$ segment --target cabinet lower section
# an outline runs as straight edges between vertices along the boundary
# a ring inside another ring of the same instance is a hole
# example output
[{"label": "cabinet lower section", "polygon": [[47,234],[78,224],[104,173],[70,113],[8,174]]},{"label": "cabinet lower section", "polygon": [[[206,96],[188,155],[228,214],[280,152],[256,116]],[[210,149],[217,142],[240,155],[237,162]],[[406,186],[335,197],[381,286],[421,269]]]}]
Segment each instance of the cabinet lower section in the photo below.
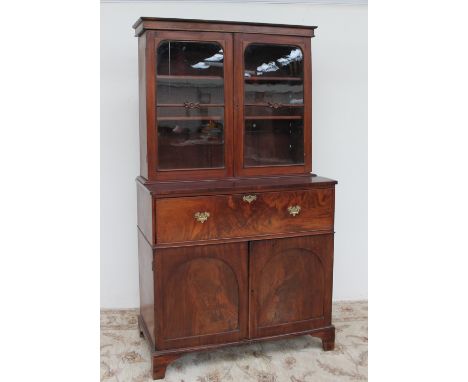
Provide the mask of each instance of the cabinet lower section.
[{"label": "cabinet lower section", "polygon": [[212,349],[222,346],[296,335],[310,334],[322,338],[324,351],[332,349],[334,342],[334,328],[331,324],[332,280],[333,264],[333,233],[277,239],[188,246],[176,248],[153,249],[139,232],[141,314],[139,320],[140,330],[149,341],[153,354],[153,378],[163,378],[167,365],[186,352]]}]

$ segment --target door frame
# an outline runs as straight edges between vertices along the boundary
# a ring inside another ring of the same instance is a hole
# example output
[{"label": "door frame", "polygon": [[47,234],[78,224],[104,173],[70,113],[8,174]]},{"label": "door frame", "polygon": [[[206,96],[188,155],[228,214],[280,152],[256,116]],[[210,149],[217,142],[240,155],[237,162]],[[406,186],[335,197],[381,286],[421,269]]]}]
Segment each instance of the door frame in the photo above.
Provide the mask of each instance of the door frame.
[{"label": "door frame", "polygon": [[[293,36],[285,36],[256,34],[234,33],[234,59],[237,64],[234,67],[234,118],[236,129],[234,133],[234,143],[236,150],[234,153],[234,172],[236,176],[282,175],[308,173],[312,172],[312,81],[311,46],[311,39],[307,37]],[[244,56],[245,47],[253,43],[260,43],[280,45],[294,45],[301,48],[304,56],[303,79],[304,94],[303,95],[304,112],[303,127],[304,151],[304,163],[295,165],[260,166],[244,167],[244,132],[245,128],[244,117],[244,71],[245,67]]]},{"label": "door frame", "polygon": [[[198,179],[214,179],[233,176],[233,133],[234,119],[232,93],[233,95],[233,37],[232,33],[190,31],[149,31],[146,52],[146,86],[147,142],[147,154],[148,176],[149,180],[175,180]],[[206,42],[216,42],[223,48],[224,57],[223,61],[224,67],[224,168],[203,168],[158,170],[158,161],[157,122],[157,66],[157,52],[159,44],[164,40]]]}]

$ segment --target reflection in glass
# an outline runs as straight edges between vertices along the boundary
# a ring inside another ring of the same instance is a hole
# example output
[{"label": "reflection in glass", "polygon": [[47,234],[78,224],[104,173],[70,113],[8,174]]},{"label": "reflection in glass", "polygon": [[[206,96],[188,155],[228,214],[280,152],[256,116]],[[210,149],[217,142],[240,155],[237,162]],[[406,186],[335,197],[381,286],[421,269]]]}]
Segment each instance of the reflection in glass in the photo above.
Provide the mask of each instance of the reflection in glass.
[{"label": "reflection in glass", "polygon": [[214,119],[158,119],[158,165],[159,169],[182,169],[205,168],[218,168],[224,166],[224,124],[221,116]]},{"label": "reflection in glass", "polygon": [[158,170],[209,168],[224,168],[224,90],[223,69],[224,53],[222,48],[218,43],[212,42],[184,41],[162,41],[158,47],[157,58],[156,96],[157,100]]},{"label": "reflection in glass", "polygon": [[259,76],[278,77],[302,77],[303,73],[303,55],[301,49],[296,46],[284,45],[262,44],[249,44],[245,50],[245,68],[244,75],[246,78]]},{"label": "reflection in glass", "polygon": [[190,79],[173,77],[167,78],[158,78],[157,83],[157,97],[159,105],[166,104],[182,104],[185,102],[197,102],[203,104],[223,104],[224,100],[224,91],[223,80],[222,78],[216,79],[192,78]]},{"label": "reflection in glass", "polygon": [[249,104],[256,103],[265,103],[269,102],[285,104],[303,104],[303,85],[302,81],[277,81],[273,80],[263,81],[254,81],[246,79],[244,87],[245,89],[245,103]]},{"label": "reflection in glass", "polygon": [[157,112],[158,120],[167,120],[188,119],[209,120],[211,119],[216,120],[220,119],[224,112],[224,107],[204,107],[194,104],[192,105],[187,105],[187,107],[158,107]]},{"label": "reflection in glass", "polygon": [[246,119],[253,118],[256,116],[269,117],[275,117],[279,118],[286,117],[288,118],[292,116],[294,118],[302,119],[303,113],[303,107],[290,107],[280,106],[271,103],[264,106],[245,106],[244,110]]},{"label": "reflection in glass", "polygon": [[245,120],[245,126],[244,149],[244,164],[247,166],[264,166],[281,165],[304,164],[304,149],[303,120],[269,119],[258,119],[256,120]]},{"label": "reflection in glass", "polygon": [[287,45],[263,44],[251,44],[246,47],[244,54],[245,63],[244,80],[244,167],[263,166],[284,166],[304,163],[304,138],[303,127],[304,105],[303,68],[303,55],[301,49],[295,46]]},{"label": "reflection in glass", "polygon": [[223,76],[223,65],[224,55],[222,47],[219,44],[212,42],[176,41],[164,41],[160,43],[157,52],[157,75],[194,76]]}]

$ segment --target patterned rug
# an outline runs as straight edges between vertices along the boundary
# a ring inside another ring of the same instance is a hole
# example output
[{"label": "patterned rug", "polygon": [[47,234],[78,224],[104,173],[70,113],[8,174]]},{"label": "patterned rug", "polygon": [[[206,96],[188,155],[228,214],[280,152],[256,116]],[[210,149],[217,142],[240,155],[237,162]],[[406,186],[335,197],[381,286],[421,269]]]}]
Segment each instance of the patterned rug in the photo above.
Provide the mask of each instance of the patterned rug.
[{"label": "patterned rug", "polygon": [[[226,381],[281,382],[367,381],[368,342],[367,331],[367,301],[334,302],[333,313],[333,323],[336,327],[335,351],[323,352],[320,339],[307,336],[225,348],[220,350],[187,354],[170,364],[166,372],[165,382],[222,382]],[[150,351],[144,339],[140,338],[137,323],[138,310],[101,310],[101,381],[118,382],[152,382],[150,371]]]}]

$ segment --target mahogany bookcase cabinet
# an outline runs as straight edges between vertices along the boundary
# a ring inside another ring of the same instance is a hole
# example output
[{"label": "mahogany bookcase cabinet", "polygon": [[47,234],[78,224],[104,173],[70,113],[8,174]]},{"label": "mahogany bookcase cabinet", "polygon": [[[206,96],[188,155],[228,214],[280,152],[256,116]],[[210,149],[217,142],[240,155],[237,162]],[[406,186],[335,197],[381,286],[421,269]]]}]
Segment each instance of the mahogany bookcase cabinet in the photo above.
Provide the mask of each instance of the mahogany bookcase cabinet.
[{"label": "mahogany bookcase cabinet", "polygon": [[153,18],[143,16],[134,25],[138,39],[140,118],[140,175],[137,179],[140,306],[139,328],[151,347],[153,379],[163,378],[168,364],[184,353],[289,336],[309,334],[321,338],[324,351],[333,349],[335,330],[331,323],[335,181],[312,174],[311,77],[311,41],[316,27],[304,26]]}]

